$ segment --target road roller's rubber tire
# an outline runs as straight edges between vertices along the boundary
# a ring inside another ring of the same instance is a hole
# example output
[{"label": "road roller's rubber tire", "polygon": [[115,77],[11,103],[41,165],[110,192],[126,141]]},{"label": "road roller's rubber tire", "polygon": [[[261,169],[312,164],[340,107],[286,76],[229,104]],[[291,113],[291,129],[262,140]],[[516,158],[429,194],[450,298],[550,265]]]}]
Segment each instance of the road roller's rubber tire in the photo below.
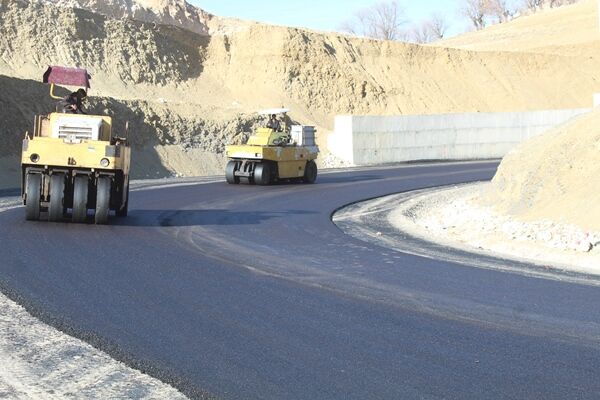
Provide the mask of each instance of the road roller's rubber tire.
[{"label": "road roller's rubber tire", "polygon": [[64,200],[65,182],[65,178],[64,174],[52,174],[50,181],[50,202],[48,210],[48,220],[51,222],[56,222],[61,221],[64,215]]},{"label": "road roller's rubber tire", "polygon": [[307,162],[304,175],[303,180],[306,183],[311,184],[315,182],[317,178],[318,171],[316,163],[312,160],[311,160]]},{"label": "road roller's rubber tire", "polygon": [[266,162],[256,163],[254,170],[254,183],[258,185],[269,185],[272,180],[272,167],[270,163]]},{"label": "road roller's rubber tire", "polygon": [[73,206],[72,221],[76,223],[82,223],[86,222],[87,218],[88,187],[88,182],[89,180],[87,176],[76,176],[74,180],[73,199]]},{"label": "road roller's rubber tire", "polygon": [[96,209],[95,212],[95,224],[100,225],[104,225],[108,223],[108,220],[110,208],[111,180],[110,178],[106,177],[99,177],[97,181]]},{"label": "road roller's rubber tire", "polygon": [[26,193],[26,219],[30,221],[34,221],[39,220],[40,216],[41,187],[42,175],[37,173],[32,174],[27,174]]},{"label": "road roller's rubber tire", "polygon": [[236,164],[238,164],[234,161],[229,161],[226,166],[226,173],[225,175],[227,183],[232,184],[239,184],[240,182],[240,178],[235,176]]}]

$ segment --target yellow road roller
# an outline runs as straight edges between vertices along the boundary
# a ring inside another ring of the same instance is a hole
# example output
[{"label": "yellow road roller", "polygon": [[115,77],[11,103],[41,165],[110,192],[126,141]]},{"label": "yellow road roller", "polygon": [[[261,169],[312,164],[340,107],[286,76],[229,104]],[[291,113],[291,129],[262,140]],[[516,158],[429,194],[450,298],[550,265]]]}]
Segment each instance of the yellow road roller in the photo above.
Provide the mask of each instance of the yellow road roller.
[{"label": "yellow road roller", "polygon": [[317,166],[315,161],[319,155],[319,150],[315,143],[315,136],[316,130],[313,126],[295,125],[288,126],[285,121],[285,117],[289,109],[275,109],[263,110],[258,114],[270,117],[265,127],[257,128],[244,145],[229,145],[226,149],[228,160],[225,173],[226,181],[230,184],[248,183],[250,184],[267,185],[283,180],[295,180],[307,183],[315,183],[317,176]]},{"label": "yellow road roller", "polygon": [[[50,97],[60,101],[57,110],[46,115],[35,115],[32,133],[27,132],[22,144],[22,195],[27,220],[61,221],[69,217],[74,223],[88,222],[88,211],[93,210],[95,224],[107,224],[110,211],[114,211],[118,217],[127,216],[129,199],[130,148],[126,126],[125,135],[119,136],[113,131],[112,117],[101,115],[89,115],[84,113],[80,102],[87,96],[91,77],[85,69],[58,67],[49,67],[42,81],[50,85]],[[80,88],[65,98],[55,95],[55,85]]]}]

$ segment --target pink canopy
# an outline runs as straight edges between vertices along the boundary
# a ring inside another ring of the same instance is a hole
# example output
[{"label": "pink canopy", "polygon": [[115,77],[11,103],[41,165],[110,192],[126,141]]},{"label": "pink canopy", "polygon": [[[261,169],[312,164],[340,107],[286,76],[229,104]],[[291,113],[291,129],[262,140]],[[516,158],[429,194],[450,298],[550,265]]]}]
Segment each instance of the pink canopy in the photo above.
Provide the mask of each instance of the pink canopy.
[{"label": "pink canopy", "polygon": [[92,78],[85,69],[61,67],[59,66],[50,66],[44,74],[42,82],[47,83],[90,88],[89,80]]}]

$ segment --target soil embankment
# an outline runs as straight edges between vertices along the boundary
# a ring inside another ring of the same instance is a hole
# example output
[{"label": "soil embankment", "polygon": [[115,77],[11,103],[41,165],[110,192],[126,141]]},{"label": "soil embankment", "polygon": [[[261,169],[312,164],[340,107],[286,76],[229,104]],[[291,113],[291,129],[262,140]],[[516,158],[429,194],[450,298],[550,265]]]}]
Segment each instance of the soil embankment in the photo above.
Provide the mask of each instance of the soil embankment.
[{"label": "soil embankment", "polygon": [[497,24],[480,31],[473,32],[436,42],[432,45],[478,51],[504,51],[572,55],[590,54],[600,49],[600,30],[598,26],[598,5],[597,0],[580,0],[574,4],[542,10],[533,15],[524,15],[506,23]]},{"label": "soil embankment", "polygon": [[483,193],[480,202],[484,205],[492,205],[498,212],[511,215],[523,221],[550,220],[558,223],[573,224],[592,231],[600,232],[600,207],[596,201],[600,178],[600,165],[597,160],[600,149],[600,108],[591,113],[539,136],[521,145],[509,153],[502,162],[488,190]]}]

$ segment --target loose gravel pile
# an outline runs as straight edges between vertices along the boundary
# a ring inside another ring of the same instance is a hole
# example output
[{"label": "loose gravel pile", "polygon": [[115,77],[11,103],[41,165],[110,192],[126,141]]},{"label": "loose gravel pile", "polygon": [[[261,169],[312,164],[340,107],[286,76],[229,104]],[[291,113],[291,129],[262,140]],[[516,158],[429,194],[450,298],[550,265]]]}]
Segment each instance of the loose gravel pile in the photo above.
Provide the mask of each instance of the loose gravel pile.
[{"label": "loose gravel pile", "polygon": [[587,230],[576,225],[547,220],[521,221],[510,215],[496,211],[494,207],[481,205],[480,198],[482,194],[489,190],[490,183],[472,185],[440,190],[411,199],[390,214],[390,222],[401,230],[422,238],[428,241],[463,249],[472,252],[494,255],[528,261],[540,265],[546,265],[591,274],[600,274],[600,231]]}]

